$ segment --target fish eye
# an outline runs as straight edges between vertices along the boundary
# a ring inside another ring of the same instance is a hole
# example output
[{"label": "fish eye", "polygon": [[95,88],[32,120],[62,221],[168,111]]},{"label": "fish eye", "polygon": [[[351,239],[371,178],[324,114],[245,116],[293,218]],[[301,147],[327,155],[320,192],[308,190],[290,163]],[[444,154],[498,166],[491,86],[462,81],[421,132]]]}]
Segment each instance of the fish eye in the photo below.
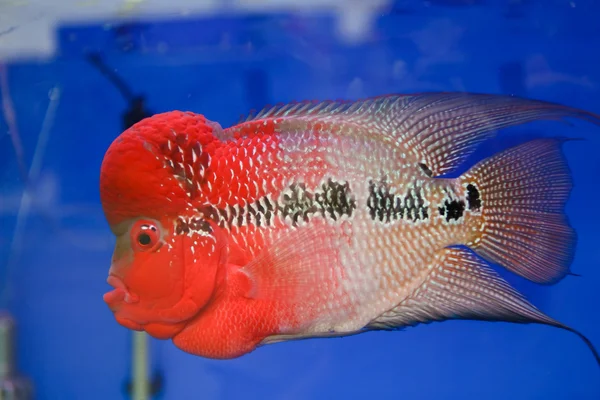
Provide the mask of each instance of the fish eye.
[{"label": "fish eye", "polygon": [[160,243],[160,233],[156,224],[151,221],[142,220],[144,221],[138,221],[132,228],[130,233],[131,235],[131,242],[134,249],[138,251],[146,251],[154,249],[156,245]]}]

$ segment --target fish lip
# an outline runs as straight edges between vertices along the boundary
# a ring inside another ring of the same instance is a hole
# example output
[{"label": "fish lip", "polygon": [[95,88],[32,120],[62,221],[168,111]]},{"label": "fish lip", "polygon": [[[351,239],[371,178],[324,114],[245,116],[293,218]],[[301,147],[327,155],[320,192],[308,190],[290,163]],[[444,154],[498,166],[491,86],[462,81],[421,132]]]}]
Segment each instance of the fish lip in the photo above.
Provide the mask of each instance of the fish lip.
[{"label": "fish lip", "polygon": [[127,289],[123,281],[117,276],[113,274],[110,274],[107,279],[106,282],[115,289],[119,289],[120,288],[126,291],[127,291]]},{"label": "fish lip", "polygon": [[120,302],[124,302],[130,304],[134,304],[139,302],[139,297],[135,294],[130,291],[122,280],[122,279],[117,276],[113,274],[109,274],[106,282],[115,289],[104,294],[103,299],[109,306],[113,306]]}]

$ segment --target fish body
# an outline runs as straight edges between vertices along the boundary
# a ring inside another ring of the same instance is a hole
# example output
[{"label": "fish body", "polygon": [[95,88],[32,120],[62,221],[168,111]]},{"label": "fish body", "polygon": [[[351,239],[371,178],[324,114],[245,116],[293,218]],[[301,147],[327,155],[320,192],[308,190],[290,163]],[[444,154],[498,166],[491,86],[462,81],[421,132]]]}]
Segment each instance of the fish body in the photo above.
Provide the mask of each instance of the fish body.
[{"label": "fish body", "polygon": [[108,149],[101,170],[101,198],[105,215],[117,239],[108,281],[115,288],[104,297],[120,325],[172,341],[185,352],[209,358],[235,358],[266,344],[295,339],[346,336],[368,331],[397,329],[413,325],[456,318],[546,324],[573,331],[583,338],[599,361],[596,350],[585,336],[540,312],[486,264],[492,261],[538,284],[553,284],[569,273],[576,237],[563,212],[572,184],[562,147],[566,139],[536,139],[481,161],[457,178],[444,177],[462,163],[480,143],[499,129],[536,120],[578,117],[600,125],[599,115],[555,104],[506,96],[460,93],[427,93],[410,95],[391,95],[351,102],[301,102],[269,108],[226,130],[196,113],[175,111],[148,117],[121,134]]}]

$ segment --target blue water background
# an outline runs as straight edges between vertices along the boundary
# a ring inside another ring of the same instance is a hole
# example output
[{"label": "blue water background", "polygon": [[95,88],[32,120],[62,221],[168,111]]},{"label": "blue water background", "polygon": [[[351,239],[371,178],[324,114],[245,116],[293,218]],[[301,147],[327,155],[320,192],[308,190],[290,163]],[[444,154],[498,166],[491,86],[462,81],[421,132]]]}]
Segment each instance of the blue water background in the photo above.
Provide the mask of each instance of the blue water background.
[{"label": "blue water background", "polygon": [[[434,2],[429,6],[407,1],[381,11],[366,42],[348,45],[337,36],[335,14],[263,14],[201,17],[123,24],[110,21],[60,26],[56,32],[59,47],[56,57],[49,61],[21,60],[8,64],[9,83],[27,163],[31,163],[53,88],[60,94],[39,176],[34,183],[34,203],[23,232],[23,247],[12,259],[16,268],[5,278],[22,187],[9,135],[0,135],[0,178],[1,186],[0,277],[13,293],[9,308],[18,320],[18,357],[20,370],[34,380],[38,399],[127,399],[123,386],[130,377],[131,333],[116,323],[102,299],[114,240],[103,217],[98,194],[99,169],[105,150],[122,129],[121,115],[129,106],[115,88],[82,57],[86,52],[98,51],[135,92],[145,94],[151,111],[191,110],[229,127],[251,109],[290,100],[353,98],[391,93],[444,90],[518,94],[600,112],[600,2],[586,1],[475,2],[472,6],[456,7],[458,1]],[[357,398],[450,399],[600,399],[600,371],[587,347],[573,334],[546,326],[453,321],[420,326],[400,332],[377,332],[341,339],[323,339],[271,345],[236,360],[218,361],[194,357],[176,349],[170,341],[151,341],[151,371],[163,373],[165,384],[160,398],[167,399],[310,399]],[[582,277],[568,277],[555,286],[542,287],[508,276],[544,312],[580,330],[600,347],[600,233],[600,127],[576,121],[571,125],[546,121],[508,130],[479,150],[473,160],[535,136],[555,135],[586,138],[565,147],[576,184],[566,211],[579,236],[573,270]],[[0,129],[6,131],[6,122],[0,118]]]}]

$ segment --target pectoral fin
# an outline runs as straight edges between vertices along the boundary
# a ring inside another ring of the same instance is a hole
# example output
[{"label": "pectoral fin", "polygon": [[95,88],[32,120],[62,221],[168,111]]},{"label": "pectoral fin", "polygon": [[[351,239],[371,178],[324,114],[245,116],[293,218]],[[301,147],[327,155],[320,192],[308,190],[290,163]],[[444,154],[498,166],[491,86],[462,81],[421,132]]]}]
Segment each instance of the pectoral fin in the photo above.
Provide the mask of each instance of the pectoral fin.
[{"label": "pectoral fin", "polygon": [[323,223],[307,227],[295,228],[285,233],[258,254],[248,265],[244,266],[241,270],[248,275],[252,284],[252,289],[248,294],[248,298],[271,300],[294,303],[311,303],[318,302],[320,296],[333,290],[335,265],[339,264],[339,245],[335,229]]}]

